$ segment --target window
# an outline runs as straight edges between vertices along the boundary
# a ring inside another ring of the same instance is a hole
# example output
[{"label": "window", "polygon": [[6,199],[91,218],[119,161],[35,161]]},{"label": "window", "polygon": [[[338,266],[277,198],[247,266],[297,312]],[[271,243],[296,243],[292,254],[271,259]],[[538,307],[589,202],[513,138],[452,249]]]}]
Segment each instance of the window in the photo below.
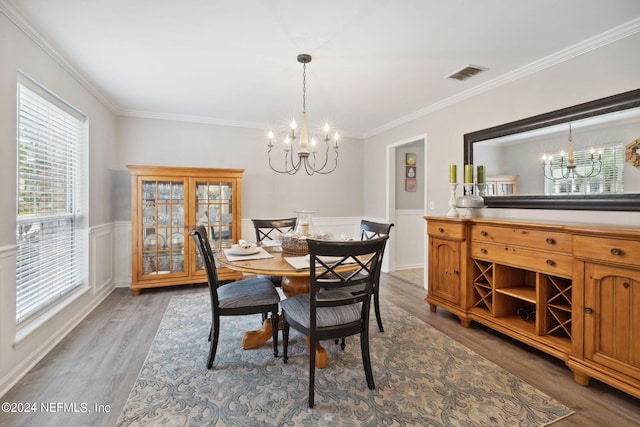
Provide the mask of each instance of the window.
[{"label": "window", "polygon": [[[560,168],[561,160],[561,154],[554,155],[551,159],[551,166],[547,165],[544,173],[555,179],[544,178],[545,184],[545,194],[565,194],[569,193],[582,194],[608,194],[623,193],[623,170],[625,162],[625,147],[621,144],[600,147],[595,154],[593,150],[578,150],[574,151],[577,175],[588,176],[594,170],[593,176],[584,178],[578,177],[563,178],[568,174],[566,166],[567,159],[564,157],[564,167]],[[599,170],[597,157],[601,156],[602,166]],[[595,162],[593,168],[591,160],[593,155]]]},{"label": "window", "polygon": [[86,118],[67,104],[31,81],[28,87],[18,82],[17,161],[17,218],[16,237],[17,245],[16,268],[16,323],[19,324],[52,304],[82,284],[83,278],[83,240],[79,229],[81,206],[80,182],[83,149],[86,144]]}]

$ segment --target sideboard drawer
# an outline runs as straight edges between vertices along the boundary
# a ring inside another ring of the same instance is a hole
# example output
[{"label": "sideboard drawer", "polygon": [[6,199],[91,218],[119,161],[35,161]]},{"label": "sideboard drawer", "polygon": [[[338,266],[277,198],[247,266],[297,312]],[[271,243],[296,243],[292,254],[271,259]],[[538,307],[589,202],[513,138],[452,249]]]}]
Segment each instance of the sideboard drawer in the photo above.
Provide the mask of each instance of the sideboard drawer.
[{"label": "sideboard drawer", "polygon": [[433,237],[458,240],[462,240],[464,237],[464,230],[465,228],[463,223],[454,223],[434,221],[428,221],[427,228],[428,234]]},{"label": "sideboard drawer", "polygon": [[539,249],[551,251],[571,253],[572,242],[570,234],[561,232],[539,230],[523,228],[494,226],[481,224],[472,225],[471,236],[472,240],[484,242],[495,243]]},{"label": "sideboard drawer", "polygon": [[640,241],[618,239],[616,238],[607,238],[580,236],[574,236],[574,255],[578,258],[584,258],[614,263],[631,265],[636,267],[640,265]]},{"label": "sideboard drawer", "polygon": [[471,256],[475,259],[480,259],[505,265],[509,265],[526,269],[564,277],[572,277],[572,272],[573,258],[569,255],[547,252],[542,252],[532,249],[528,249],[515,246],[489,243],[472,242],[471,249]]}]

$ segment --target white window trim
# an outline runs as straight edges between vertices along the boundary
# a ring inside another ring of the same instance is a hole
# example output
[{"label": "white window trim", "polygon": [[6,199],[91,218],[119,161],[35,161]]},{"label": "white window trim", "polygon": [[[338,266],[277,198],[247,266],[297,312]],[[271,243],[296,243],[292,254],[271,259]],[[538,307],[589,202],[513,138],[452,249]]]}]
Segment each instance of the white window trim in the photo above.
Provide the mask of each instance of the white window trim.
[{"label": "white window trim", "polygon": [[[80,165],[80,169],[77,186],[78,190],[75,211],[76,226],[79,256],[78,260],[80,279],[80,284],[56,301],[45,307],[16,325],[16,335],[12,346],[15,348],[30,335],[46,325],[49,321],[63,312],[79,298],[91,290],[88,279],[88,235],[87,231],[88,207],[88,198],[87,183],[88,179],[87,152],[89,143],[88,138],[89,119],[85,114],[45,88],[26,74],[18,71],[17,82],[72,116],[84,122],[83,131],[83,143],[79,149],[78,161]],[[72,318],[76,316],[72,314]]]}]

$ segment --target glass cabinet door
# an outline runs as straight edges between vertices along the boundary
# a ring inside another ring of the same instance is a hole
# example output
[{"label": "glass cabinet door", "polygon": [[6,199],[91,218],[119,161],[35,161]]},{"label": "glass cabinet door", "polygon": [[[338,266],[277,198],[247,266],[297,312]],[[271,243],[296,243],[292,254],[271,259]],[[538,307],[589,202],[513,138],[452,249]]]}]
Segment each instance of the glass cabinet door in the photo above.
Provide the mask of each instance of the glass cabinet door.
[{"label": "glass cabinet door", "polygon": [[[195,197],[196,201],[195,212],[195,224],[205,226],[211,247],[214,255],[223,248],[230,248],[233,243],[233,182],[227,182],[200,180],[196,180],[195,187]],[[203,261],[199,253],[196,252],[196,270],[203,270],[204,266]]]},{"label": "glass cabinet door", "polygon": [[157,180],[147,178],[141,179],[142,209],[142,266],[143,276],[154,276],[166,274],[185,275],[185,257],[184,250],[186,233],[185,220],[185,180],[180,179],[172,180],[163,179]]}]

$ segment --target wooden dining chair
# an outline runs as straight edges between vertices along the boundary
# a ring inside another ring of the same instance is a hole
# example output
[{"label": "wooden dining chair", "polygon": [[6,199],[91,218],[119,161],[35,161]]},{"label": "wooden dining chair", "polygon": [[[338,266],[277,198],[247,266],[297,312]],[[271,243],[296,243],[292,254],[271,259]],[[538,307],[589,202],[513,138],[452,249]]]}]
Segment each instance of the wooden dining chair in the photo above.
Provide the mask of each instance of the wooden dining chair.
[{"label": "wooden dining chair", "polygon": [[[389,236],[390,231],[394,224],[379,223],[366,220],[361,220],[360,231],[360,240],[368,240],[378,238],[384,236]],[[380,332],[385,332],[382,323],[380,306],[379,301],[379,286],[380,276],[379,273],[375,280],[373,290],[373,296],[374,308],[377,322]],[[343,351],[346,347],[345,339],[343,336],[341,340],[337,339],[335,341],[336,344],[340,344]],[[354,287],[347,289],[352,292],[359,292],[362,290],[362,286],[354,286]]]},{"label": "wooden dining chair", "polygon": [[[310,292],[285,299],[281,302],[283,339],[283,359],[286,364],[288,360],[288,349],[290,326],[309,337],[309,383],[308,406],[313,408],[314,402],[316,355],[315,349],[318,342],[322,340],[339,338],[359,334],[360,338],[362,357],[367,385],[371,390],[375,387],[369,351],[369,324],[370,302],[375,280],[378,274],[387,236],[375,239],[360,241],[328,241],[308,239],[310,263]],[[362,286],[362,291],[354,293],[344,290],[354,286]],[[343,270],[348,266],[348,271]]]},{"label": "wooden dining chair", "polygon": [[208,369],[212,368],[217,349],[220,329],[220,316],[229,316],[259,314],[263,314],[263,320],[271,312],[273,348],[274,357],[278,355],[278,312],[280,297],[274,285],[268,278],[257,278],[245,279],[221,285],[218,280],[217,271],[213,254],[208,238],[206,228],[200,225],[194,227],[190,233],[203,259],[207,275],[211,300],[212,318],[212,324],[209,335],[210,349],[207,364]]},{"label": "wooden dining chair", "polygon": [[[394,225],[393,223],[388,224],[384,223],[379,223],[366,220],[361,220],[360,231],[360,240],[368,240],[378,238],[384,236],[389,236],[391,229]],[[378,326],[380,332],[384,332],[384,330],[381,317],[379,301],[379,287],[380,277],[379,273],[375,280],[373,291],[373,297],[375,313]]]},{"label": "wooden dining chair", "polygon": [[[297,218],[293,217],[294,218],[272,219],[252,219],[256,235],[256,243],[260,243],[266,240],[278,240],[280,234],[283,234],[292,231],[295,227]],[[276,276],[259,276],[261,277],[265,277],[272,281],[276,287],[281,286],[282,277]]]},{"label": "wooden dining chair", "polygon": [[296,218],[272,219],[252,219],[256,235],[256,243],[260,243],[264,240],[277,240],[279,234],[283,234],[293,230],[296,224]]}]

